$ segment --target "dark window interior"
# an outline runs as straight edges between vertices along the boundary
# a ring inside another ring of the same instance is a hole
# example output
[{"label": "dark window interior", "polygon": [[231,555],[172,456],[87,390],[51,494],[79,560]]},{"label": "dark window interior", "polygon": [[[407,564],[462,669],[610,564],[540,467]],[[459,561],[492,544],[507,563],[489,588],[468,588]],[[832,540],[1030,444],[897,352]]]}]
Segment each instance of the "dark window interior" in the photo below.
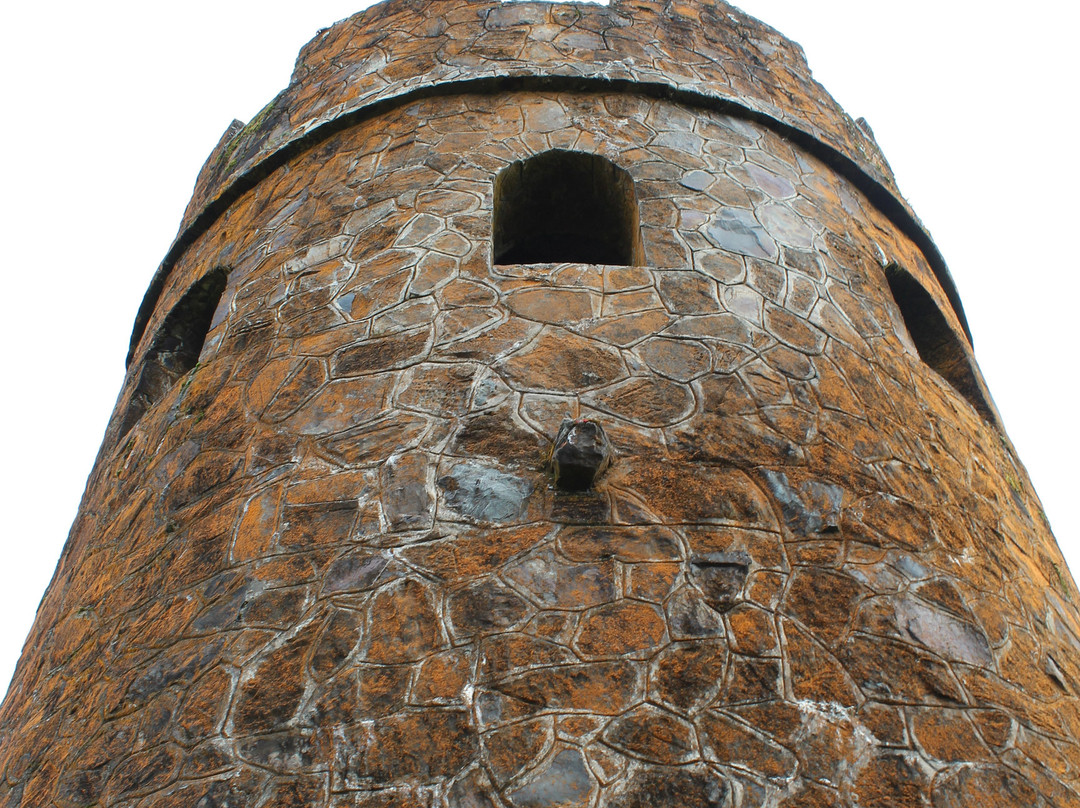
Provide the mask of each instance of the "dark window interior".
[{"label": "dark window interior", "polygon": [[884,269],[894,299],[900,311],[908,331],[921,359],[941,376],[958,392],[987,420],[993,423],[995,419],[979,385],[968,354],[959,338],[951,328],[931,296],[915,278],[894,262]]},{"label": "dark window interior", "polygon": [[552,150],[512,164],[497,176],[494,188],[493,251],[495,264],[575,263],[631,265],[643,263],[638,213],[633,181],[628,173],[603,157],[581,152]]},{"label": "dark window interior", "polygon": [[217,307],[226,286],[228,271],[220,267],[211,271],[192,286],[166,317],[141,364],[138,381],[121,423],[121,436],[125,435],[152,405],[165,396],[175,382],[195,367]]}]

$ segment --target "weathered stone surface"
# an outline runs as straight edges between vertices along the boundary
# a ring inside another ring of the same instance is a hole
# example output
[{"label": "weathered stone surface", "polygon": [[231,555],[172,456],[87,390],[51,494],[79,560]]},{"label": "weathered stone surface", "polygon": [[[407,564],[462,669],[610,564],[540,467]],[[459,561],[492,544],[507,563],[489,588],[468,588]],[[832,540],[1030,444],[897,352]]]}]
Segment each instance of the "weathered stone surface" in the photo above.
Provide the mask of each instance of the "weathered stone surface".
[{"label": "weathered stone surface", "polygon": [[714,699],[720,692],[727,667],[727,643],[713,641],[709,643],[696,642],[673,645],[659,655],[653,665],[651,677],[652,690],[659,699],[683,712],[692,712]]},{"label": "weathered stone surface", "polygon": [[545,331],[532,343],[523,350],[512,355],[501,364],[500,369],[506,376],[511,386],[521,390],[553,391],[567,393],[599,387],[624,377],[626,373],[622,360],[615,351],[596,341],[584,339],[568,332],[552,329]]},{"label": "weathered stone surface", "polygon": [[707,231],[711,239],[717,247],[737,254],[767,258],[774,258],[778,252],[776,244],[750,211],[733,208],[724,208],[718,213],[710,224]]},{"label": "weathered stone surface", "polygon": [[482,679],[497,679],[536,666],[546,666],[571,663],[576,660],[570,649],[552,640],[534,637],[527,634],[514,632],[499,634],[484,640],[481,647],[480,675]]},{"label": "weathered stone surface", "polygon": [[356,517],[355,503],[346,501],[308,505],[287,506],[283,509],[279,532],[279,541],[282,546],[289,549],[304,549],[319,545],[343,544],[350,539],[353,524]]},{"label": "weathered stone surface", "polygon": [[210,737],[219,726],[225,715],[232,689],[232,679],[227,673],[217,667],[209,671],[199,679],[189,692],[182,708],[175,717],[175,733],[179,741],[189,743]]},{"label": "weathered stone surface", "polygon": [[974,728],[965,718],[962,711],[934,710],[923,708],[913,712],[912,731],[916,741],[929,757],[946,762],[991,760],[992,756],[989,750],[978,737]]},{"label": "weathered stone surface", "polygon": [[628,462],[619,471],[636,490],[640,491],[651,508],[660,516],[671,522],[692,524],[723,523],[749,527],[773,528],[776,522],[772,509],[762,493],[739,471],[685,463],[644,464],[633,470],[638,473],[632,477]]},{"label": "weathered stone surface", "polygon": [[325,576],[324,591],[328,593],[338,593],[362,591],[368,589],[377,582],[388,564],[388,558],[381,554],[374,554],[364,551],[353,551],[333,562]]},{"label": "weathered stone surface", "polygon": [[663,808],[670,805],[700,806],[704,808],[723,808],[729,804],[730,786],[723,778],[706,769],[698,768],[660,769],[639,768],[624,787],[613,799],[612,805],[618,808]]},{"label": "weathered stone surface", "polygon": [[509,579],[530,593],[541,605],[560,608],[575,609],[587,608],[608,602],[613,599],[615,592],[614,569],[610,562],[574,564],[561,559],[549,549],[544,549],[509,567],[506,573]]},{"label": "weathered stone surface", "polygon": [[872,761],[860,774],[856,782],[861,804],[878,808],[905,808],[925,805],[925,797],[930,773],[927,766],[912,758],[901,754],[882,754]]},{"label": "weathered stone surface", "polygon": [[661,644],[665,631],[665,621],[655,606],[638,601],[620,600],[593,609],[583,617],[576,644],[580,653],[587,657],[616,656],[631,654],[657,647]]},{"label": "weathered stone surface", "polygon": [[486,456],[502,462],[518,462],[533,466],[537,465],[543,453],[541,443],[536,434],[523,428],[508,408],[501,408],[492,412],[479,414],[469,419],[454,438],[454,452],[467,457]]},{"label": "weathered stone surface", "polygon": [[985,635],[973,624],[936,609],[930,608],[916,600],[905,598],[897,601],[895,607],[897,624],[912,640],[930,649],[942,657],[972,665],[990,667],[993,663],[993,656]]},{"label": "weathered stone surface", "polygon": [[701,592],[695,588],[685,587],[675,592],[665,605],[665,609],[672,640],[726,636],[726,632],[721,613],[707,605]]},{"label": "weathered stone surface", "polygon": [[358,668],[355,673],[357,684],[356,709],[359,714],[380,717],[396,712],[405,706],[412,675],[412,666],[397,663],[396,665],[365,665]]},{"label": "weathered stone surface", "polygon": [[693,341],[655,338],[647,341],[638,348],[638,352],[652,371],[665,377],[684,383],[703,375],[710,369],[711,355],[706,345]]},{"label": "weathered stone surface", "polygon": [[310,768],[312,761],[312,743],[307,735],[292,731],[258,736],[244,740],[239,746],[239,757],[245,761],[260,767],[282,774],[295,774]]},{"label": "weathered stone surface", "polygon": [[471,676],[472,661],[468,653],[457,651],[450,651],[430,657],[424,661],[416,678],[413,695],[414,701],[421,703],[448,703],[461,701]]},{"label": "weathered stone surface", "polygon": [[[154,281],[136,327],[129,371],[77,520],[0,715],[0,804],[16,806],[422,808],[557,806],[1062,806],[1080,804],[1080,677],[1076,591],[974,364],[957,297],[939,256],[902,199],[875,143],[814,84],[798,48],[731,7],[701,0],[615,0],[610,4],[391,1],[328,28],[302,51],[291,85],[248,126],[232,126],[202,172],[180,236]],[[520,223],[519,233],[571,249],[552,263],[505,263],[494,256],[507,173],[556,164],[532,198],[561,200]],[[611,442],[582,491],[559,488],[548,465],[562,422],[596,425]],[[571,209],[573,226],[544,230]]]},{"label": "weathered stone surface", "polygon": [[924,654],[900,642],[864,636],[853,636],[838,648],[838,657],[855,682],[865,694],[886,701],[901,701],[911,703],[961,703],[963,699],[959,686],[946,665],[935,657]]},{"label": "weathered stone surface", "polygon": [[452,808],[496,808],[494,800],[490,793],[490,787],[483,775],[478,772],[473,771],[455,782],[448,793],[448,805]]},{"label": "weathered stone surface", "polygon": [[466,535],[421,543],[398,551],[408,563],[415,565],[429,574],[445,580],[460,581],[492,573],[512,559],[530,549],[544,538],[550,529],[549,525],[541,525],[489,530],[469,531]]},{"label": "weathered stone surface", "polygon": [[655,763],[673,765],[687,763],[699,757],[692,725],[667,712],[645,704],[614,720],[604,732],[604,739],[608,744],[629,754]]},{"label": "weathered stone surface", "polygon": [[439,778],[455,775],[476,756],[477,746],[467,713],[459,710],[432,710],[389,717],[378,723],[373,730],[367,752],[363,757],[362,774],[372,778],[379,783],[409,782],[426,783]]},{"label": "weathered stone surface", "polygon": [[800,568],[794,574],[784,600],[785,611],[802,622],[812,634],[827,646],[832,646],[845,634],[864,589],[857,581],[841,573],[811,568]]},{"label": "weathered stone surface", "polygon": [[634,378],[599,391],[586,399],[591,406],[627,421],[649,427],[672,426],[691,414],[695,403],[692,395],[685,386],[660,378],[647,379]]},{"label": "weathered stone surface", "polygon": [[566,324],[591,318],[594,313],[592,300],[593,296],[583,290],[545,289],[526,289],[507,296],[507,305],[516,313],[525,318],[547,323]]},{"label": "weathered stone surface", "polygon": [[460,639],[504,630],[520,622],[530,613],[528,603],[499,581],[488,580],[471,586],[451,596],[449,600],[450,621],[454,632]]},{"label": "weathered stone surface", "polygon": [[726,764],[746,767],[759,772],[767,777],[788,777],[793,774],[797,764],[795,757],[791,752],[757,734],[744,725],[719,713],[705,712],[698,721],[703,731],[707,752],[713,759]]},{"label": "weathered stone surface", "polygon": [[653,525],[638,527],[621,527],[605,526],[564,528],[559,535],[559,548],[570,559],[576,561],[597,561],[608,558],[615,558],[624,562],[677,560],[682,552],[676,533],[669,528]]},{"label": "weathered stone surface", "polygon": [[633,702],[640,689],[640,677],[636,668],[628,662],[616,661],[569,665],[538,669],[497,685],[498,691],[533,704],[539,709],[588,710],[601,715],[614,715],[623,711]]},{"label": "weathered stone surface", "polygon": [[430,526],[433,520],[435,499],[430,482],[434,470],[428,457],[420,453],[408,453],[404,455],[393,455],[386,462],[382,470],[384,477],[382,503],[383,512],[391,530],[423,529]]},{"label": "weathered stone surface", "polygon": [[960,808],[964,806],[983,804],[1001,805],[1005,808],[1035,807],[1040,808],[1049,804],[1023,776],[1000,765],[957,767],[935,781],[932,796],[933,808]]},{"label": "weathered stone surface", "polygon": [[582,753],[576,749],[566,749],[556,755],[544,769],[528,784],[512,792],[510,797],[511,803],[519,808],[567,808],[588,803],[594,782]]},{"label": "weathered stone surface", "polygon": [[528,478],[509,473],[491,464],[472,462],[465,462],[453,466],[447,474],[437,480],[447,506],[467,518],[482,522],[500,523],[517,521],[522,514],[527,498],[534,487]]},{"label": "weathered stone surface", "polygon": [[793,482],[786,473],[771,471],[764,471],[763,476],[770,491],[779,502],[785,523],[794,535],[802,537],[817,534],[833,534],[840,530],[844,490],[837,485],[812,479]]},{"label": "weathered stone surface", "polygon": [[798,701],[806,700],[852,707],[857,705],[860,693],[850,678],[850,674],[822,643],[790,623],[786,623],[784,629],[788,663],[790,671],[792,693]]},{"label": "weathered stone surface", "polygon": [[265,660],[257,669],[254,676],[241,686],[233,722],[236,731],[242,733],[257,732],[280,728],[292,717],[299,705],[304,689],[302,664],[311,642],[311,637],[302,635],[299,639],[266,656]]},{"label": "weathered stone surface", "polygon": [[418,581],[410,578],[399,582],[379,592],[372,601],[369,611],[366,654],[366,659],[371,662],[388,663],[418,660],[443,646],[441,624],[434,608],[430,588]]},{"label": "weathered stone surface", "polygon": [[340,667],[351,655],[360,641],[363,622],[362,613],[347,609],[333,609],[323,628],[316,645],[313,649],[309,661],[309,668],[315,679],[324,680]]},{"label": "weathered stone surface", "polygon": [[354,346],[340,350],[331,359],[331,372],[335,377],[352,376],[388,370],[416,362],[422,355],[428,344],[429,332],[425,330],[401,336],[397,335],[371,339]]},{"label": "weathered stone surface", "polygon": [[535,761],[550,743],[550,719],[540,718],[516,723],[497,729],[487,734],[484,739],[484,745],[490,770],[497,783],[501,784],[505,783]]}]

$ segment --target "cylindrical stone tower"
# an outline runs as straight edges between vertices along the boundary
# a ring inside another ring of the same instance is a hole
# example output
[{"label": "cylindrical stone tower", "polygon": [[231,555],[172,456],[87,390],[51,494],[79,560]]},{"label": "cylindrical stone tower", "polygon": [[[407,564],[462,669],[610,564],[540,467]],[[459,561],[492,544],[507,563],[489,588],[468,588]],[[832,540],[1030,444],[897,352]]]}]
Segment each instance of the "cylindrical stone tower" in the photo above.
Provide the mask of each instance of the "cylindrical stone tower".
[{"label": "cylindrical stone tower", "polygon": [[1075,587],[975,365],[959,300],[940,255],[903,199],[865,124],[854,124],[811,78],[799,48],[732,7],[710,0],[616,0],[610,5],[392,0],[325,30],[302,51],[290,86],[247,126],[233,124],[204,167],[177,239],[151,284],[135,326],[127,376],[79,514],[0,714],[0,804],[8,808],[527,808],[644,806],[934,808],[1078,806],[1080,639]]}]

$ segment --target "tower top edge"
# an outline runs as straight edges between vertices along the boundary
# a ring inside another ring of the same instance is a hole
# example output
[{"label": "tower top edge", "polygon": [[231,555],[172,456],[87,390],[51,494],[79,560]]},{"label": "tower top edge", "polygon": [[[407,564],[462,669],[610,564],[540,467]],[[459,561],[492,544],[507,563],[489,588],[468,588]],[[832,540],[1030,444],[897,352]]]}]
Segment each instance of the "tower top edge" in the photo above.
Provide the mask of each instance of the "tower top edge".
[{"label": "tower top edge", "polygon": [[330,121],[389,98],[405,95],[418,88],[469,80],[530,75],[601,79],[659,85],[729,101],[805,132],[859,164],[872,177],[900,197],[892,172],[876,143],[813,78],[802,48],[770,27],[722,0],[613,0],[609,3],[482,0],[385,0],[319,31],[300,51],[288,86],[243,128],[221,142],[204,165],[183,221],[184,227],[235,177],[247,173],[266,157]]},{"label": "tower top edge", "polygon": [[231,124],[202,167],[172,248],[152,282],[135,322],[132,345],[134,351],[173,260],[240,181],[258,176],[278,157],[363,112],[423,94],[453,92],[453,87],[499,89],[502,82],[536,79],[623,87],[664,88],[688,98],[704,98],[768,122],[817,144],[866,176],[923,235],[922,241],[961,322],[965,321],[958,295],[936,248],[900,193],[890,167],[875,142],[814,79],[801,46],[723,0],[613,0],[609,3],[482,0],[385,0],[319,31],[300,51],[289,84],[246,125]]}]

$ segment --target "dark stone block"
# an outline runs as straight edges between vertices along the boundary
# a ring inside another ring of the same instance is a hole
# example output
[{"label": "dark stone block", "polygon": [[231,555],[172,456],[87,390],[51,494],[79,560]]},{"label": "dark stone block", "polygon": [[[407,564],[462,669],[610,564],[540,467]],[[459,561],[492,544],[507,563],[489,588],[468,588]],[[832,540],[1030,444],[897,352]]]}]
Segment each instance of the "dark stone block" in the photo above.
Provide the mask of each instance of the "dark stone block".
[{"label": "dark stone block", "polygon": [[707,605],[719,611],[728,610],[734,605],[740,596],[749,571],[751,560],[748,554],[742,552],[712,553],[692,556],[690,563],[690,578],[704,595]]},{"label": "dark stone block", "polygon": [[601,425],[593,420],[564,420],[555,441],[551,463],[556,485],[567,490],[581,490],[589,488],[611,463],[613,452],[611,445]]}]

